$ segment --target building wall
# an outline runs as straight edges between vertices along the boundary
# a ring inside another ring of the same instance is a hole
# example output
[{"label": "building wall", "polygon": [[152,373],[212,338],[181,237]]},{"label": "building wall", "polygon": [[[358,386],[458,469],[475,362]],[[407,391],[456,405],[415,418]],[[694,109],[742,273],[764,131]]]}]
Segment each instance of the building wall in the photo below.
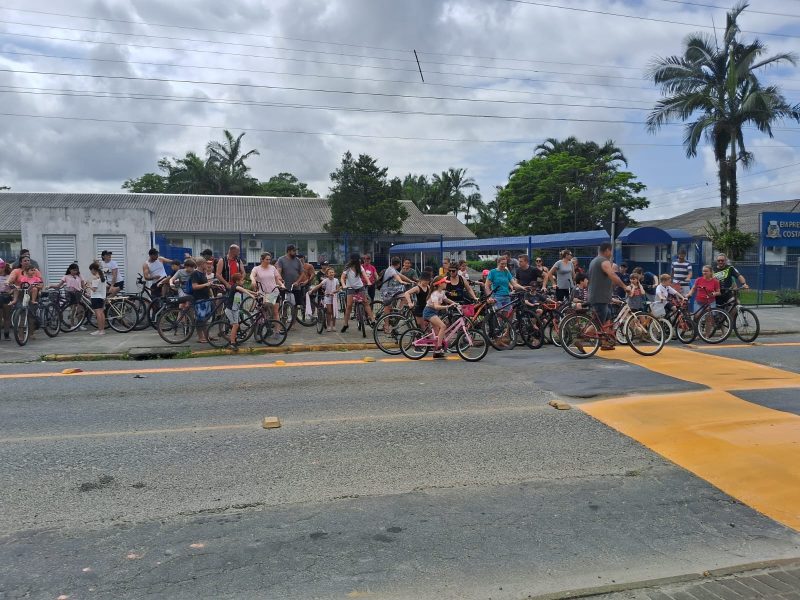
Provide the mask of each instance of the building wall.
[{"label": "building wall", "polygon": [[[131,285],[146,259],[154,229],[154,216],[151,211],[144,209],[102,209],[35,207],[21,207],[21,226],[22,246],[30,250],[32,258],[40,263],[44,275],[46,271],[46,257],[45,246],[46,236],[74,236],[78,264],[84,277],[88,272],[88,265],[95,260],[99,260],[95,246],[95,236],[121,235],[125,236],[126,281]],[[55,274],[51,268],[51,273],[47,278],[49,284],[55,280]]]}]

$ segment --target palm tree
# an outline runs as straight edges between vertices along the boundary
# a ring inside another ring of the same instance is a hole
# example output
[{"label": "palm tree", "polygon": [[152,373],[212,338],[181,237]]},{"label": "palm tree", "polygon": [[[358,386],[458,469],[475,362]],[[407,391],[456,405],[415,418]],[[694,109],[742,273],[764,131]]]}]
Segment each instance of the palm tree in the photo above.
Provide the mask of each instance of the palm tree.
[{"label": "palm tree", "polygon": [[431,211],[445,214],[451,211],[456,217],[460,211],[468,210],[465,206],[466,197],[463,191],[469,189],[480,190],[479,186],[472,177],[466,177],[466,168],[450,168],[439,175],[434,173],[431,181],[434,192],[434,199]]},{"label": "palm tree", "polygon": [[762,86],[755,73],[766,67],[783,63],[796,64],[797,56],[793,53],[782,53],[764,58],[766,47],[759,39],[745,45],[739,39],[738,17],[750,4],[742,1],[727,14],[725,30],[721,46],[711,37],[702,33],[691,34],[686,38],[684,55],[652,59],[648,74],[660,88],[663,96],[647,119],[648,130],[653,133],[672,120],[687,122],[683,139],[687,157],[696,157],[699,142],[704,135],[711,144],[718,167],[721,217],[724,229],[736,230],[738,201],[737,167],[740,161],[746,169],[753,161],[753,154],[746,149],[743,131],[745,125],[751,125],[773,138],[772,125],[777,121],[788,118],[800,121],[800,104],[790,106],[777,86]]},{"label": "palm tree", "polygon": [[253,155],[260,155],[259,151],[255,149],[249,151],[245,153],[241,153],[241,142],[245,133],[241,133],[235,140],[233,136],[228,130],[224,130],[225,141],[221,142],[213,141],[209,142],[206,148],[207,158],[210,164],[212,164],[231,175],[244,174],[248,172],[249,168],[244,162]]},{"label": "palm tree", "polygon": [[482,198],[480,192],[474,192],[466,197],[463,205],[464,211],[464,220],[468,223],[473,216],[471,213],[472,210],[480,211],[483,204]]}]

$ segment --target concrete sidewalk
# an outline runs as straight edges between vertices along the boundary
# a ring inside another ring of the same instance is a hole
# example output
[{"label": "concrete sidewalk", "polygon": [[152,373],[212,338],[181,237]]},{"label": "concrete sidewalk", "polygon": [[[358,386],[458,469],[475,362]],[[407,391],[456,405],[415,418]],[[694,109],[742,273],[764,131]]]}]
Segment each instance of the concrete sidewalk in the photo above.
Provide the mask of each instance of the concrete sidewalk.
[{"label": "concrete sidewalk", "polygon": [[[24,347],[18,346],[12,336],[10,340],[0,340],[0,362],[24,362],[39,361],[46,357],[51,360],[60,355],[67,355],[74,360],[80,354],[82,359],[101,358],[124,358],[136,353],[156,355],[160,349],[166,354],[187,357],[217,350],[206,344],[198,344],[195,336],[189,343],[179,346],[173,346],[163,341],[153,329],[119,334],[108,328],[106,336],[89,336],[90,331],[61,334],[54,338],[49,338],[42,332],[37,332],[35,337]],[[242,354],[252,350],[281,353],[290,352],[332,350],[355,350],[375,347],[371,331],[367,330],[367,338],[362,337],[352,320],[348,333],[339,333],[342,324],[341,319],[336,331],[317,334],[315,327],[303,327],[297,324],[291,329],[284,344],[276,348],[270,348],[250,341],[242,347]],[[754,310],[760,319],[762,335],[800,333],[800,307],[780,307],[770,308],[762,307]]]}]

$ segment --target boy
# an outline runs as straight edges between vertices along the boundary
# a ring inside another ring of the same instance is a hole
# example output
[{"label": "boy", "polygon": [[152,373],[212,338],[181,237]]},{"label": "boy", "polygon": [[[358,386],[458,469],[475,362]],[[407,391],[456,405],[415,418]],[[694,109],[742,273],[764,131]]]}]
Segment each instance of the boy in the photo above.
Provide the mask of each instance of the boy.
[{"label": "boy", "polygon": [[238,351],[237,337],[240,326],[241,314],[241,305],[244,299],[245,294],[251,297],[255,297],[257,295],[241,285],[244,279],[244,274],[239,271],[231,275],[231,284],[226,292],[224,304],[226,317],[231,327],[229,343],[233,351]]},{"label": "boy", "polygon": [[658,318],[668,316],[672,309],[672,305],[670,301],[671,297],[681,300],[685,300],[685,297],[672,286],[672,278],[670,274],[662,274],[660,277],[660,284],[656,287],[655,294],[655,300],[651,305],[651,311],[654,316]]},{"label": "boy", "polygon": [[571,291],[571,301],[572,305],[576,310],[580,310],[587,305],[588,299],[588,291],[589,279],[585,274],[581,273],[576,276],[575,281],[575,286]]}]

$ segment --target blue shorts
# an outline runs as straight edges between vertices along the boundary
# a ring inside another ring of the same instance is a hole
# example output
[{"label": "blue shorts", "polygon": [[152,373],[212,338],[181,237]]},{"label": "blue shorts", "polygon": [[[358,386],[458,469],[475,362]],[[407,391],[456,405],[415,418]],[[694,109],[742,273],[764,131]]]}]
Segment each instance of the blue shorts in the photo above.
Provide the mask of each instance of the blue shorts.
[{"label": "blue shorts", "polygon": [[423,319],[428,320],[429,320],[433,317],[438,316],[439,313],[436,309],[428,307],[425,307],[422,314]]}]

